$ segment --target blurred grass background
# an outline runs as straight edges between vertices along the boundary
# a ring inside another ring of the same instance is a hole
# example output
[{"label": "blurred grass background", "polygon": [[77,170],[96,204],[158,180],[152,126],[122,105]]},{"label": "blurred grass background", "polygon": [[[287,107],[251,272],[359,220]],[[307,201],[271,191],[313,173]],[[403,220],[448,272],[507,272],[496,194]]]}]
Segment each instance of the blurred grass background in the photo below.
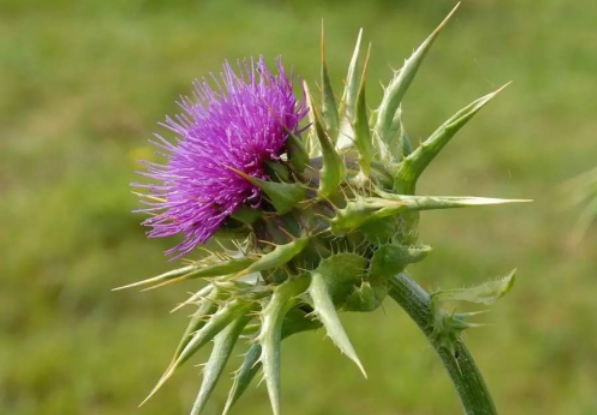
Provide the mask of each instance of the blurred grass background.
[{"label": "blurred grass background", "polygon": [[[199,369],[189,365],[145,407],[135,408],[160,376],[186,324],[184,313],[169,316],[168,311],[193,285],[149,292],[110,292],[111,288],[171,268],[161,252],[175,242],[146,239],[139,223],[143,217],[129,213],[139,204],[129,190],[139,158],[153,157],[147,141],[165,114],[176,112],[175,99],[189,90],[193,78],[219,70],[222,60],[264,54],[271,60],[279,54],[311,83],[317,78],[320,18],[326,21],[329,66],[339,92],[359,26],[364,26],[366,40],[373,43],[368,98],[375,104],[382,94],[376,80],[389,81],[392,67],[396,68],[453,6],[453,1],[209,1],[2,0],[0,8],[0,246],[0,414],[25,415],[187,414],[200,382]],[[439,39],[405,101],[406,124],[412,138],[425,138],[439,123],[465,104],[511,80],[515,83],[463,130],[427,173],[420,190],[433,194],[534,198],[535,204],[424,214],[421,238],[436,248],[431,258],[411,271],[427,289],[472,284],[518,267],[519,277],[515,290],[480,319],[492,325],[466,335],[503,415],[597,414],[597,233],[594,228],[580,247],[567,243],[575,212],[565,212],[558,184],[596,164],[597,96],[597,3],[590,1],[467,0]],[[444,415],[460,413],[456,397],[439,361],[416,328],[395,305],[387,302],[384,310],[364,315],[345,315],[348,331],[369,373],[369,381],[318,332],[294,337],[283,344],[283,408],[285,414],[359,414]],[[234,413],[257,414],[270,413],[264,386],[247,393]],[[219,414],[228,390],[221,384],[206,413]]]}]

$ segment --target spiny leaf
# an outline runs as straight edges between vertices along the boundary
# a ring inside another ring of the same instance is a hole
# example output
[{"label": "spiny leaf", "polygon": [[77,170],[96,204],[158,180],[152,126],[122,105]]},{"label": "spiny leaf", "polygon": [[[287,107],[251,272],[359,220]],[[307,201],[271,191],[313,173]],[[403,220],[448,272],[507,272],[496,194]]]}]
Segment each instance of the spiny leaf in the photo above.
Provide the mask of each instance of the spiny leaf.
[{"label": "spiny leaf", "polygon": [[360,29],[354,51],[350,62],[346,80],[346,84],[342,96],[340,114],[341,118],[340,123],[340,132],[336,144],[336,148],[340,149],[350,147],[354,139],[354,134],[353,123],[354,123],[359,82],[357,73],[357,69],[360,51],[360,46],[364,29]]},{"label": "spiny leaf", "polygon": [[433,134],[400,163],[397,174],[395,176],[395,191],[413,193],[418,179],[429,164],[451,140],[454,135],[486,105],[504,89],[507,85],[475,101],[459,111],[438,128]]},{"label": "spiny leaf", "polygon": [[325,278],[321,273],[313,272],[309,289],[309,294],[312,300],[315,313],[326,329],[329,336],[343,353],[355,363],[366,378],[366,373],[342,325],[337,313]]},{"label": "spiny leaf", "polygon": [[232,321],[244,315],[258,307],[256,301],[241,299],[235,299],[228,302],[213,315],[208,321],[191,339],[182,351],[173,366],[178,367],[192,356],[195,352],[209,341]]},{"label": "spiny leaf", "polygon": [[336,137],[338,133],[338,110],[334,94],[329,77],[325,56],[325,34],[323,20],[322,21],[321,48],[321,72],[322,94],[322,117],[326,130],[330,137]]},{"label": "spiny leaf", "polygon": [[379,148],[383,159],[391,160],[400,153],[394,136],[391,131],[393,120],[406,93],[427,53],[440,32],[455,12],[459,6],[459,3],[432,33],[406,61],[403,66],[390,83],[386,89],[381,104],[377,111],[377,121],[374,130],[376,139],[378,140]]},{"label": "spiny leaf", "polygon": [[262,364],[265,379],[272,408],[274,415],[280,415],[280,347],[282,331],[282,324],[287,312],[295,305],[297,301],[296,297],[301,294],[307,289],[310,279],[306,276],[299,277],[290,279],[277,287],[271,299],[261,314],[262,320],[262,329],[258,338],[259,343],[262,349],[260,360]]},{"label": "spiny leaf", "polygon": [[170,365],[155,387],[141,404],[142,405],[155,394],[168,379],[172,377],[176,369],[189,359],[193,354],[213,338],[229,324],[236,319],[248,313],[257,307],[257,303],[254,301],[236,299],[229,302],[217,311],[200,330],[195,333],[176,359]]},{"label": "spiny leaf", "polygon": [[293,240],[289,243],[284,245],[278,245],[270,252],[266,253],[244,270],[234,276],[236,278],[245,275],[279,267],[284,265],[305,249],[310,241],[310,237],[308,235],[304,235]]},{"label": "spiny leaf", "polygon": [[167,280],[176,278],[197,270],[199,266],[195,264],[172,270],[154,277],[148,279],[112,289],[112,291],[117,291],[144,285],[159,283]]},{"label": "spiny leaf", "polygon": [[514,284],[515,280],[515,274],[516,270],[513,270],[505,277],[476,286],[468,288],[453,289],[447,290],[441,290],[436,292],[431,295],[432,302],[436,304],[451,301],[462,301],[490,305],[510,291]]},{"label": "spiny leaf", "polygon": [[[257,343],[250,347],[240,368],[236,373],[233,380],[233,384],[229,393],[223,414],[224,415],[228,414],[231,408],[242,395],[252,380],[261,368],[261,362],[258,360],[262,352],[261,345]],[[282,326],[281,336],[282,340],[291,335],[301,332],[314,330],[322,326],[318,321],[308,318],[305,313],[293,307],[286,315],[285,319]]]},{"label": "spiny leaf", "polygon": [[389,145],[387,150],[391,152],[394,161],[398,162],[412,153],[413,149],[412,145],[405,128],[403,121],[403,116],[402,105],[400,105],[394,116],[389,136],[395,138],[396,142]]},{"label": "spiny leaf", "polygon": [[239,258],[229,258],[228,260],[212,263],[207,263],[204,261],[200,261],[194,264],[175,270],[141,281],[113,289],[120,290],[139,286],[152,285],[151,289],[174,283],[185,281],[190,279],[223,276],[240,271],[246,268],[257,260],[257,258],[245,257]]},{"label": "spiny leaf", "polygon": [[[291,172],[289,168],[285,163],[280,163],[279,161],[267,160],[264,163],[265,170],[269,175],[271,180],[274,181],[284,182],[287,183],[291,181],[290,176]],[[283,127],[284,133],[289,130]]]},{"label": "spiny leaf", "polygon": [[184,333],[174,354],[171,364],[172,364],[176,361],[195,333],[199,330],[206,324],[207,318],[217,310],[217,303],[222,293],[217,288],[213,288],[209,293],[201,302],[197,310],[193,315]]},{"label": "spiny leaf", "polygon": [[371,163],[374,156],[374,150],[370,132],[365,93],[366,77],[371,48],[369,47],[365,61],[361,83],[358,95],[356,113],[354,121],[354,127],[355,139],[354,143],[359,152],[359,164],[362,172],[365,177],[368,177],[370,173]]},{"label": "spiny leaf", "polygon": [[262,210],[252,208],[248,206],[244,206],[239,207],[236,211],[231,214],[231,218],[235,219],[242,223],[250,225],[257,221],[261,216]]},{"label": "spiny leaf", "polygon": [[308,153],[311,158],[316,158],[321,156],[322,154],[321,146],[319,142],[317,129],[315,122],[315,104],[307,83],[303,81],[303,89],[305,94],[307,107],[310,109],[308,113],[309,123],[309,131],[307,137],[307,144],[306,149]]},{"label": "spiny leaf", "polygon": [[236,295],[240,293],[254,292],[255,281],[259,276],[253,275],[233,281],[220,279],[214,281],[195,293],[171,310],[171,314],[185,306],[192,304],[198,305],[204,299],[205,299],[212,289],[217,288],[219,292],[224,293],[228,296]]},{"label": "spiny leaf", "polygon": [[376,192],[381,195],[387,202],[382,202],[380,198],[365,198],[373,206],[385,207],[389,210],[394,209],[401,209],[396,205],[391,205],[391,201],[397,202],[402,204],[402,209],[406,211],[436,210],[441,209],[448,209],[469,207],[518,203],[527,203],[533,201],[529,199],[511,199],[491,198],[477,197],[455,196],[429,196],[407,195],[400,195],[381,191],[377,188]]},{"label": "spiny leaf", "polygon": [[[394,208],[396,214],[404,210],[403,203],[391,202],[382,201],[384,202],[375,201],[371,202],[371,198],[357,197],[347,203],[345,207],[340,209],[336,209],[336,215],[330,221],[330,228],[333,233],[337,235],[343,235],[357,229],[364,224],[375,219],[383,209]],[[381,201],[382,199],[377,198]]]},{"label": "spiny leaf", "polygon": [[353,290],[355,286],[366,276],[367,259],[358,253],[352,252],[340,252],[331,255],[321,260],[315,271],[323,276],[329,293],[336,308],[340,308],[347,297]]},{"label": "spiny leaf", "polygon": [[528,202],[527,200],[465,197],[425,196],[399,195],[387,193],[380,190],[375,191],[384,198],[372,197],[358,197],[348,202],[344,208],[336,210],[336,216],[330,220],[330,228],[334,234],[343,235],[357,229],[368,222],[406,212],[415,211],[458,208],[474,206]]},{"label": "spiny leaf", "polygon": [[346,167],[343,158],[336,150],[324,130],[316,108],[312,107],[310,112],[313,116],[313,122],[323,159],[323,163],[320,175],[320,180],[318,193],[321,198],[329,198],[333,193],[337,191],[339,186],[344,180],[346,173]]},{"label": "spiny leaf", "polygon": [[214,340],[214,345],[209,359],[204,369],[203,380],[199,393],[191,411],[191,415],[198,415],[202,412],[222,373],[241,332],[246,325],[252,318],[252,316],[243,316],[234,321],[225,329],[216,336]]},{"label": "spiny leaf", "polygon": [[306,189],[302,184],[278,182],[266,180],[251,176],[239,170],[229,167],[231,169],[254,185],[260,188],[266,195],[278,213],[282,215],[291,211],[300,202],[305,199]]},{"label": "spiny leaf", "polygon": [[200,301],[202,305],[203,304],[202,300],[210,294],[214,288],[214,284],[209,284],[204,287],[192,295],[186,300],[179,304],[170,312],[173,313],[177,311],[187,305],[194,304]]},{"label": "spiny leaf", "polygon": [[261,354],[261,344],[253,344],[249,349],[241,366],[237,372],[233,380],[233,384],[230,391],[223,411],[223,415],[227,415],[232,407],[245,391],[255,376],[261,368],[261,364],[259,361]]},{"label": "spiny leaf", "polygon": [[300,173],[302,173],[309,164],[310,158],[308,153],[301,139],[288,130],[286,135],[288,136],[286,146],[287,148],[288,158],[294,170]]}]

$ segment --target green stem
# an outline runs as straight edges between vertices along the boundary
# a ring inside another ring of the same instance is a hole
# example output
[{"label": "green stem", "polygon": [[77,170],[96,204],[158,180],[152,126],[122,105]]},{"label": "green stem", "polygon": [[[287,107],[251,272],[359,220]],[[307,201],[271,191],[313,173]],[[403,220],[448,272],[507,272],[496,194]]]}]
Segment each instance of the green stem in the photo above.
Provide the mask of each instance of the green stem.
[{"label": "green stem", "polygon": [[498,415],[495,407],[483,378],[464,342],[460,341],[455,345],[455,351],[454,355],[447,349],[439,346],[432,338],[432,328],[430,324],[430,304],[429,295],[417,284],[405,274],[400,274],[390,279],[390,295],[409,315],[424,333],[441,359],[450,376],[458,394],[466,415]]}]

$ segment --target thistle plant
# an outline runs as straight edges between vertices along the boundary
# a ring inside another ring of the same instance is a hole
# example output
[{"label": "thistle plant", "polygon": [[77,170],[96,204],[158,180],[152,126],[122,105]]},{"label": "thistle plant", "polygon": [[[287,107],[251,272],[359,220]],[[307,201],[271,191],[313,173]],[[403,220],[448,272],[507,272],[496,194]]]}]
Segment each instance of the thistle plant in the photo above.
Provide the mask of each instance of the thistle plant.
[{"label": "thistle plant", "polygon": [[220,78],[196,81],[193,98],[183,98],[180,105],[184,112],[162,124],[178,136],[175,144],[159,136],[155,142],[168,160],[164,165],[148,163],[145,173],[155,184],[138,184],[147,191],[141,194],[151,238],[182,234],[185,240],[167,253],[177,259],[199,249],[205,255],[167,273],[123,287],[145,287],[151,289],[177,283],[208,282],[175,308],[192,307],[193,314],[168,367],[151,392],[149,398],[208,341],[214,343],[191,414],[200,414],[223,372],[237,342],[247,344],[243,363],[234,373],[224,413],[228,413],[261,370],[275,415],[280,414],[280,345],[284,338],[301,332],[322,329],[335,344],[365,375],[365,370],[340,321],[339,312],[372,312],[388,297],[399,303],[422,329],[448,369],[467,414],[496,414],[495,409],[484,383],[461,337],[463,330],[478,325],[470,320],[476,313],[448,312],[443,305],[456,300],[489,305],[512,288],[514,273],[475,287],[437,291],[428,296],[405,272],[409,265],[426,259],[432,248],[417,241],[420,211],[497,205],[522,201],[490,198],[416,195],[417,182],[425,170],[458,131],[497,95],[499,90],[479,98],[454,114],[418,146],[410,141],[403,123],[402,101],[426,55],[454,10],[408,59],[385,88],[381,103],[371,112],[366,100],[366,79],[370,48],[363,59],[360,32],[341,96],[335,95],[328,75],[323,37],[321,51],[321,95],[316,99],[306,83],[296,84],[294,76],[287,74],[281,60],[272,74],[263,59],[242,61],[235,67],[226,62]]}]

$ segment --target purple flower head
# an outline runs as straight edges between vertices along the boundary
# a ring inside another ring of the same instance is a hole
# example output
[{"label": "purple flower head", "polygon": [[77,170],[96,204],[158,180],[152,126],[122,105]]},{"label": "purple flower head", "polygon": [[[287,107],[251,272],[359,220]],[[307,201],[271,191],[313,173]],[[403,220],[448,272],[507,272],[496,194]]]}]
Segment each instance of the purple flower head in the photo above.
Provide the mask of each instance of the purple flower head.
[{"label": "purple flower head", "polygon": [[221,83],[212,75],[214,89],[205,79],[195,82],[193,98],[183,97],[179,104],[185,113],[172,118],[168,116],[162,125],[179,136],[175,145],[158,135],[159,142],[152,142],[165,151],[168,162],[164,165],[146,162],[147,172],[141,173],[156,180],[159,184],[139,185],[150,189],[149,201],[143,201],[149,207],[139,210],[153,215],[142,223],[153,228],[148,233],[148,237],[165,237],[182,233],[185,241],[166,252],[177,257],[185,255],[198,244],[206,242],[219,228],[227,218],[246,202],[256,208],[260,203],[260,190],[230,168],[237,169],[251,176],[267,179],[263,162],[279,159],[284,150],[288,131],[299,134],[299,124],[308,111],[304,103],[298,103],[293,93],[292,76],[287,75],[280,58],[277,62],[278,75],[271,74],[261,56],[256,64],[253,60],[240,63],[238,75],[227,61],[221,74]]}]

